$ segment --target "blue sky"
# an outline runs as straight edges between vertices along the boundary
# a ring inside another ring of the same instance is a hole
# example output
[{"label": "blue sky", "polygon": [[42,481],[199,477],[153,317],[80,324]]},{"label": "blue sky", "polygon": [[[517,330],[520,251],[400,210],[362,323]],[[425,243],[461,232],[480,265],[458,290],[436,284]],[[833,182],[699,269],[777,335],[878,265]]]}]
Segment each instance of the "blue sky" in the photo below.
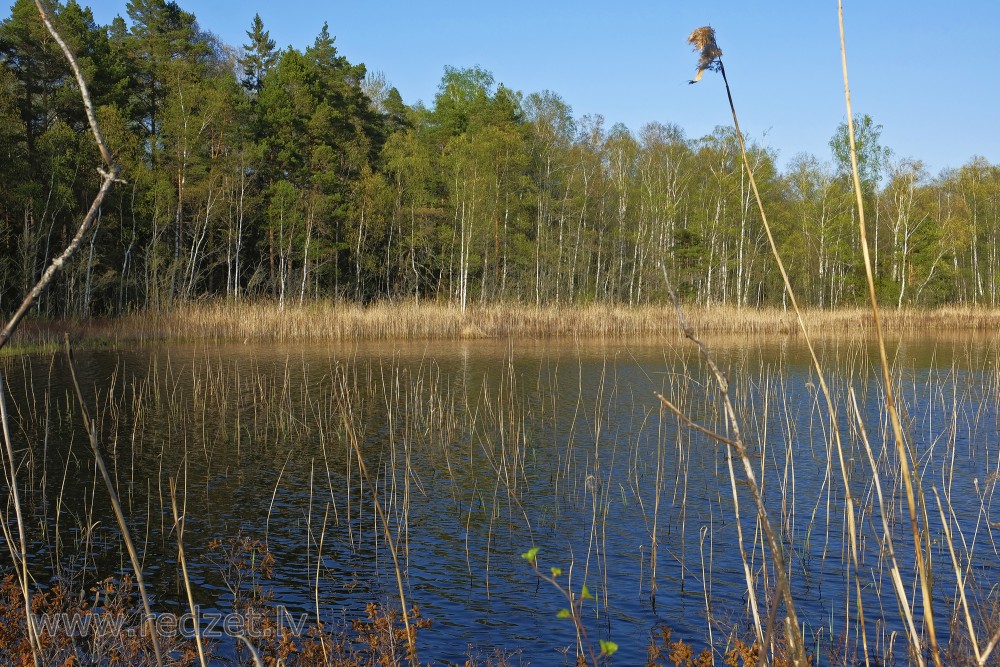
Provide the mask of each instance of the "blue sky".
[{"label": "blue sky", "polygon": [[[327,20],[341,54],[384,74],[408,103],[432,101],[445,66],[482,66],[507,86],[527,93],[547,89],[562,95],[577,115],[602,113],[608,126],[621,121],[634,130],[653,120],[678,124],[692,138],[731,122],[720,77],[710,74],[694,87],[685,83],[693,76],[695,59],[685,40],[691,29],[707,24],[715,26],[744,132],[778,150],[782,166],[801,150],[829,160],[828,140],[845,116],[835,0],[682,2],[678,0],[598,2],[594,0],[508,0],[490,3],[473,0],[287,0],[258,3],[232,0],[177,0],[182,7],[198,16],[200,25],[233,45],[243,44],[253,14],[258,11],[279,46],[307,47]],[[845,14],[854,110],[867,113],[884,126],[883,141],[897,156],[923,159],[932,175],[946,167],[958,167],[976,154],[1000,163],[1000,135],[994,122],[1000,105],[1000,78],[995,69],[1000,60],[1000,1],[845,0]],[[125,13],[125,0],[80,0],[93,8],[98,23]]]}]

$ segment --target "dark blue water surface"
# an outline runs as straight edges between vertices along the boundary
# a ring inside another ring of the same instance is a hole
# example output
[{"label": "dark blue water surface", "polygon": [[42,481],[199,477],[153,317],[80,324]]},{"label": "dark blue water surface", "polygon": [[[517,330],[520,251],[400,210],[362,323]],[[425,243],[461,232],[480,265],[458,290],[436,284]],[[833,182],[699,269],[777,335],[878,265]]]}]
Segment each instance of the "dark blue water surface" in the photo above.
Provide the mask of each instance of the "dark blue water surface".
[{"label": "dark blue water surface", "polygon": [[[78,353],[81,383],[138,544],[158,611],[185,611],[168,483],[178,480],[188,571],[203,611],[230,612],[234,596],[212,543],[243,536],[264,541],[274,557],[273,576],[261,583],[290,614],[320,615],[327,624],[362,617],[367,602],[400,605],[392,556],[350,442],[355,436],[396,545],[406,596],[433,624],[417,636],[420,661],[450,664],[499,648],[532,665],[573,665],[577,647],[573,625],[556,614],[569,604],[552,585],[538,579],[522,553],[537,546],[539,568],[562,567],[560,581],[578,594],[585,584],[595,599],[583,601],[582,614],[591,645],[610,639],[620,647],[613,664],[643,665],[651,635],[662,623],[699,649],[711,645],[721,655],[732,632],[747,637],[752,624],[737,525],[764,623],[774,594],[775,575],[741,462],[735,461],[738,521],[725,448],[661,407],[658,391],[705,428],[733,438],[716,383],[688,342],[656,341],[453,342],[303,346],[183,346]],[[872,448],[901,577],[921,625],[909,516],[872,349],[864,344],[824,342],[819,350],[838,414],[833,426],[815,374],[797,340],[711,341],[730,382],[730,393],[771,524],[781,537],[796,604],[810,649],[825,663],[832,644],[860,653],[859,584],[869,651],[906,660],[905,630],[890,580],[889,547],[852,394]],[[1000,460],[997,351],[983,340],[896,341],[891,349],[906,430],[927,500],[938,634],[944,644],[957,608],[955,576],[932,487],[940,494],[975,615],[996,600],[998,516],[993,510]],[[20,475],[30,513],[34,577],[43,587],[58,578],[78,586],[128,570],[105,492],[99,484],[62,356],[4,361],[16,442],[27,461]],[[852,566],[844,476],[855,501],[859,567]],[[836,454],[834,430],[839,431],[845,468]],[[218,655],[232,654],[232,640],[222,640]]]}]

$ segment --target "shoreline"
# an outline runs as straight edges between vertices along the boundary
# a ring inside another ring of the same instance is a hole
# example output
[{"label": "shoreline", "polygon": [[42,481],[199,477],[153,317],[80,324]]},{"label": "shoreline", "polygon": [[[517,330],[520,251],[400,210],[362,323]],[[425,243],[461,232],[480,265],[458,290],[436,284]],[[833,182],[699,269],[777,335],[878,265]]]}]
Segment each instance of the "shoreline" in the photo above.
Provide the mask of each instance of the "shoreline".
[{"label": "shoreline", "polygon": [[[501,304],[469,307],[464,314],[456,307],[440,303],[384,302],[368,305],[322,300],[282,307],[276,302],[207,302],[187,304],[171,310],[142,312],[114,318],[97,318],[86,320],[27,320],[12,343],[10,353],[21,353],[61,346],[65,334],[78,345],[86,347],[164,341],[217,341],[295,343],[335,341],[389,341],[564,338],[623,339],[659,337],[681,339],[675,308],[667,305],[624,306],[600,304],[538,307],[524,304]],[[775,308],[720,306],[684,306],[684,315],[696,333],[712,336],[777,336],[796,337],[801,335],[793,312]],[[896,335],[943,332],[1000,332],[1000,308],[949,306],[932,309],[886,309],[881,312],[885,334]],[[874,331],[870,309],[857,307],[833,310],[805,309],[802,317],[812,338],[843,337],[860,338]]]}]

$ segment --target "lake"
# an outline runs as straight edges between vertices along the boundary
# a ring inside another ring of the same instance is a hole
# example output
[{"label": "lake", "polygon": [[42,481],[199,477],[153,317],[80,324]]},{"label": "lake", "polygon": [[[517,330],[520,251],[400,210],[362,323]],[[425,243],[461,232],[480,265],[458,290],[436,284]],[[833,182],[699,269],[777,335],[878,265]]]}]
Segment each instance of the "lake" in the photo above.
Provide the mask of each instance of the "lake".
[{"label": "lake", "polygon": [[[660,403],[659,392],[702,427],[731,438],[716,383],[690,342],[665,338],[640,340],[452,341],[291,346],[176,344],[127,350],[80,350],[75,357],[84,396],[139,550],[156,612],[182,614],[188,609],[171,506],[170,482],[175,479],[187,569],[196,603],[206,618],[227,613],[252,588],[291,618],[331,625],[363,617],[368,602],[399,608],[399,586],[386,532],[393,540],[405,596],[432,625],[417,632],[420,662],[460,663],[498,648],[531,665],[574,665],[577,641],[573,623],[556,615],[569,604],[521,555],[537,546],[540,572],[561,567],[560,581],[577,593],[588,587],[580,612],[590,643],[617,642],[614,665],[644,665],[652,632],[663,623],[698,650],[712,644],[719,662],[731,634],[752,638],[746,571],[750,572],[764,623],[775,584],[773,568],[739,460],[731,481],[727,447],[687,425]],[[730,382],[730,393],[771,524],[781,537],[795,602],[809,649],[825,664],[861,653],[859,590],[868,652],[907,662],[905,625],[893,590],[886,524],[917,627],[922,617],[911,527],[874,350],[869,343],[821,341],[818,352],[835,401],[844,465],[840,463],[825,402],[800,338],[708,339]],[[942,646],[966,631],[951,556],[933,488],[941,499],[980,643],[997,627],[998,519],[991,509],[1000,473],[1000,378],[996,345],[984,336],[895,339],[890,346],[905,427],[926,499],[937,633]],[[59,580],[76,591],[130,570],[105,489],[99,482],[63,354],[3,360],[20,487],[28,515],[31,572],[41,591]],[[239,538],[260,542],[274,558],[266,580],[231,562]],[[855,501],[857,566],[853,564],[844,479]],[[858,428],[861,417],[884,498],[880,505],[871,462]],[[215,654],[232,657],[236,641],[222,633]]]}]

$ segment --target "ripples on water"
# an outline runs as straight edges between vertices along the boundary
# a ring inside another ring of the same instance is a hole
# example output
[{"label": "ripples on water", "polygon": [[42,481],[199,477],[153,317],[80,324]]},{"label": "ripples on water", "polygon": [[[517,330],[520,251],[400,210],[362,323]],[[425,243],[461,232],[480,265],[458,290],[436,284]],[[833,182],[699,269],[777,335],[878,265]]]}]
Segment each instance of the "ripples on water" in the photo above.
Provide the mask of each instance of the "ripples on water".
[{"label": "ripples on water", "polygon": [[[532,665],[573,664],[572,624],[555,616],[566,603],[548,584],[538,582],[520,553],[537,545],[541,567],[561,566],[577,591],[585,583],[597,598],[583,608],[591,637],[613,639],[621,647],[614,664],[643,664],[651,631],[663,621],[693,645],[724,648],[727,631],[748,629],[747,598],[725,450],[662,411],[654,392],[661,392],[698,422],[724,434],[717,391],[698,359],[684,343],[666,340],[629,342],[454,342],[302,347],[196,346],[78,353],[79,371],[138,542],[159,610],[185,611],[167,490],[170,477],[180,480],[186,505],[185,554],[201,608],[226,612],[232,599],[208,542],[242,534],[266,540],[275,559],[273,599],[293,612],[315,614],[316,585],[325,621],[355,618],[373,600],[397,601],[393,564],[345,433],[343,411],[348,411],[399,549],[408,595],[434,625],[418,634],[421,661],[463,662],[470,646],[516,650]],[[783,533],[797,606],[812,650],[824,657],[831,641],[859,641],[841,470],[831,448],[829,420],[802,348],[792,340],[712,343],[726,370],[771,520]],[[995,598],[998,559],[992,501],[1000,467],[996,349],[975,340],[909,340],[895,345],[895,367],[930,512],[939,637],[947,641],[947,619],[955,613],[953,572],[931,486],[944,496],[975,605]],[[68,388],[68,372],[61,357],[5,361],[20,443],[34,453],[26,496],[36,518],[35,579],[97,578],[121,572],[120,546]],[[889,577],[871,469],[848,410],[848,387],[854,387],[876,457],[905,584],[913,594],[912,539],[892,448],[882,449],[887,429],[870,348],[827,342],[820,354],[834,392],[851,489],[859,505],[862,595],[869,646],[898,630],[894,652],[905,662],[905,639]],[[749,494],[738,486],[747,557],[761,597],[769,600],[774,583]],[[83,526],[98,524],[87,549]],[[56,519],[62,544],[55,549]]]}]

